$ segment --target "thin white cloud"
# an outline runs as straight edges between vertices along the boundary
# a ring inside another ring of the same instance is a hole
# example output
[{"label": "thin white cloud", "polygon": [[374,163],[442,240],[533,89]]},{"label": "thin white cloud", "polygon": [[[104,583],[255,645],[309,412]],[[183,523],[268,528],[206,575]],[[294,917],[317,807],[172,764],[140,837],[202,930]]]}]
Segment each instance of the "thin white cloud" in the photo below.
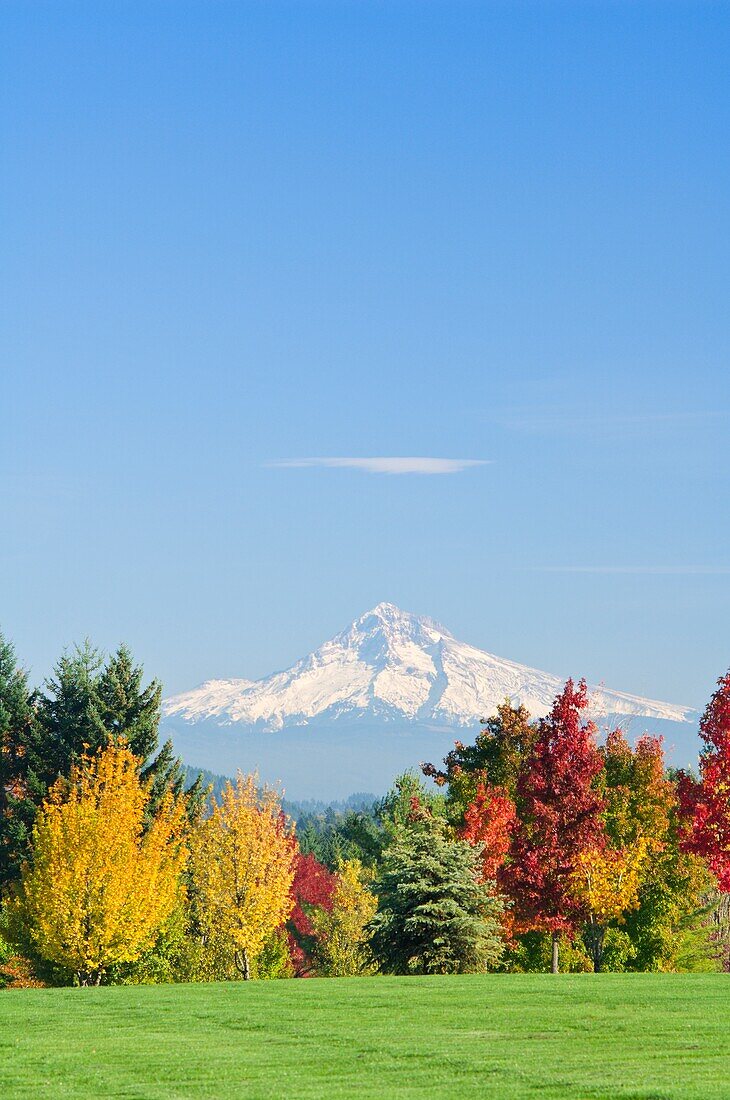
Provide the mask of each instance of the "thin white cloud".
[{"label": "thin white cloud", "polygon": [[597,433],[611,433],[619,431],[635,431],[690,428],[698,427],[707,422],[722,421],[730,415],[725,409],[668,412],[616,413],[604,410],[591,414],[576,410],[569,411],[541,408],[510,409],[501,414],[492,414],[489,419],[498,419],[507,429],[528,432],[567,432],[572,433],[586,431]]},{"label": "thin white cloud", "polygon": [[730,575],[730,567],[680,566],[602,566],[542,566],[532,567],[529,571],[550,573],[590,574],[641,575],[672,576],[703,576]]},{"label": "thin white cloud", "polygon": [[412,474],[427,475],[455,474],[469,468],[488,464],[488,460],[424,457],[318,457],[293,459],[269,464],[278,468],[311,468],[315,467],[359,469],[371,473],[394,475]]}]

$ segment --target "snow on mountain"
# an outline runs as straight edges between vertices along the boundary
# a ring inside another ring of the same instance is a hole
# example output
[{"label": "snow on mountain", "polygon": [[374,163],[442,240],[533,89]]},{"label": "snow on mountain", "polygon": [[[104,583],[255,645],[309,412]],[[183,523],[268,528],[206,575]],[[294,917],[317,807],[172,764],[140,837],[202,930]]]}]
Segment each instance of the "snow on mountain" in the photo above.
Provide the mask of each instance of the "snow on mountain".
[{"label": "snow on mountain", "polygon": [[[453,728],[474,725],[482,717],[490,715],[505,698],[524,704],[534,717],[546,714],[563,681],[558,677],[495,656],[454,638],[452,634],[433,620],[402,611],[391,603],[381,603],[292,667],[254,682],[242,679],[208,681],[195,689],[168,699],[163,706],[164,717],[190,723],[213,721],[217,725],[251,726],[266,732],[310,725],[336,724],[350,718]],[[691,709],[598,687],[590,689],[592,717],[633,716],[672,722],[692,722],[697,716]]]}]

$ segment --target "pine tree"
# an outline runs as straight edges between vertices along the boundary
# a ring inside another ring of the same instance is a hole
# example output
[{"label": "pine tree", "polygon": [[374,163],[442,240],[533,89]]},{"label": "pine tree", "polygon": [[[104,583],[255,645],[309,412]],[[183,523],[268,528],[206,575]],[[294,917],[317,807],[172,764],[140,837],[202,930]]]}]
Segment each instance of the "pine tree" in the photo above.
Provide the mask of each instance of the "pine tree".
[{"label": "pine tree", "polygon": [[102,703],[98,693],[99,680],[103,664],[102,655],[86,641],[83,645],[63,655],[55,667],[53,676],[47,681],[39,702],[39,715],[38,774],[45,787],[49,787],[60,777],[68,777],[74,764],[86,754],[93,755],[108,745],[110,738],[102,718]]},{"label": "pine tree", "polygon": [[451,836],[445,823],[422,809],[415,798],[410,818],[385,853],[382,871],[373,888],[378,900],[378,910],[369,925],[371,951],[382,972],[401,974],[440,974],[484,971],[498,962],[502,952],[500,918],[502,902],[480,878],[479,852],[464,841]]},{"label": "pine tree", "polygon": [[[168,791],[178,798],[184,792],[185,770],[168,739],[158,751],[158,730],[161,713],[161,685],[155,680],[144,686],[142,666],[134,663],[130,650],[123,645],[104,663],[101,654],[87,642],[61,658],[41,698],[39,710],[40,741],[37,751],[39,772],[44,788],[51,785],[59,776],[68,776],[74,764],[85,754],[92,754],[111,744],[126,744],[132,753],[142,761],[141,779],[150,785],[148,816],[153,816]],[[202,782],[197,779],[186,796],[191,807],[202,798]]]},{"label": "pine tree", "polygon": [[152,680],[147,686],[143,685],[143,668],[139,665],[135,665],[129,647],[122,645],[109,657],[99,676],[96,688],[100,718],[108,737],[115,742],[124,739],[133,753],[144,760],[148,760],[157,750],[162,688],[158,681]]},{"label": "pine tree", "polygon": [[28,686],[26,673],[18,666],[13,646],[0,635],[0,891],[18,875],[20,865],[27,852],[38,799],[42,791],[34,770],[34,741],[37,732],[32,695]]}]

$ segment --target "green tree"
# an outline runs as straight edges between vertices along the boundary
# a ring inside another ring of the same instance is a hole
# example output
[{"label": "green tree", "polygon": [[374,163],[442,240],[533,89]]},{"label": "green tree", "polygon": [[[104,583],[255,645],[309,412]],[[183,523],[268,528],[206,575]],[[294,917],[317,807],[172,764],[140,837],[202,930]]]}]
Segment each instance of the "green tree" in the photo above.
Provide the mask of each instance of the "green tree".
[{"label": "green tree", "polygon": [[[161,713],[162,686],[154,679],[145,686],[143,668],[135,663],[129,648],[122,644],[104,663],[101,653],[86,642],[61,658],[40,700],[39,715],[41,735],[38,753],[41,776],[46,788],[60,776],[68,776],[74,764],[86,753],[92,754],[109,745],[124,741],[132,753],[142,761],[141,779],[150,785],[148,816],[153,817],[168,791],[177,798],[184,792],[186,772],[169,739],[158,751],[158,732]],[[199,778],[187,792],[188,805],[203,797]]]},{"label": "green tree", "polygon": [[102,655],[87,641],[61,657],[40,696],[38,712],[39,725],[38,758],[38,774],[46,789],[60,777],[68,777],[74,764],[86,754],[93,755],[108,745],[109,737],[102,716],[102,704],[98,691],[99,681],[103,664]]},{"label": "green tree", "polygon": [[21,863],[27,854],[36,807],[44,789],[34,770],[35,752],[34,741],[37,733],[33,698],[28,685],[26,673],[19,667],[13,645],[0,634],[0,890],[17,877]]},{"label": "green tree", "polygon": [[466,841],[454,839],[446,823],[420,807],[415,798],[409,820],[399,829],[393,843],[385,850],[382,870],[373,888],[378,900],[378,910],[369,925],[370,948],[382,972],[403,974],[460,973],[484,971],[498,963],[503,947],[500,917],[503,902],[493,894],[493,885],[479,881],[479,852]]}]

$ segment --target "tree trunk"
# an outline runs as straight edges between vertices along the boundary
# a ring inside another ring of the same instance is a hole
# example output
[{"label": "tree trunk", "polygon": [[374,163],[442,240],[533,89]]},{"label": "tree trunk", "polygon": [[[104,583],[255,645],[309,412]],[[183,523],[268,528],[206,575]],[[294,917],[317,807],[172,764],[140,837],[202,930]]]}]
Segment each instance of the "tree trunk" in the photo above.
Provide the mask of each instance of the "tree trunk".
[{"label": "tree trunk", "polygon": [[236,951],[234,957],[235,965],[241,974],[243,980],[250,980],[250,965],[247,950]]},{"label": "tree trunk", "polygon": [[552,937],[552,959],[551,972],[556,975],[559,971],[559,944],[560,932],[553,932]]}]

